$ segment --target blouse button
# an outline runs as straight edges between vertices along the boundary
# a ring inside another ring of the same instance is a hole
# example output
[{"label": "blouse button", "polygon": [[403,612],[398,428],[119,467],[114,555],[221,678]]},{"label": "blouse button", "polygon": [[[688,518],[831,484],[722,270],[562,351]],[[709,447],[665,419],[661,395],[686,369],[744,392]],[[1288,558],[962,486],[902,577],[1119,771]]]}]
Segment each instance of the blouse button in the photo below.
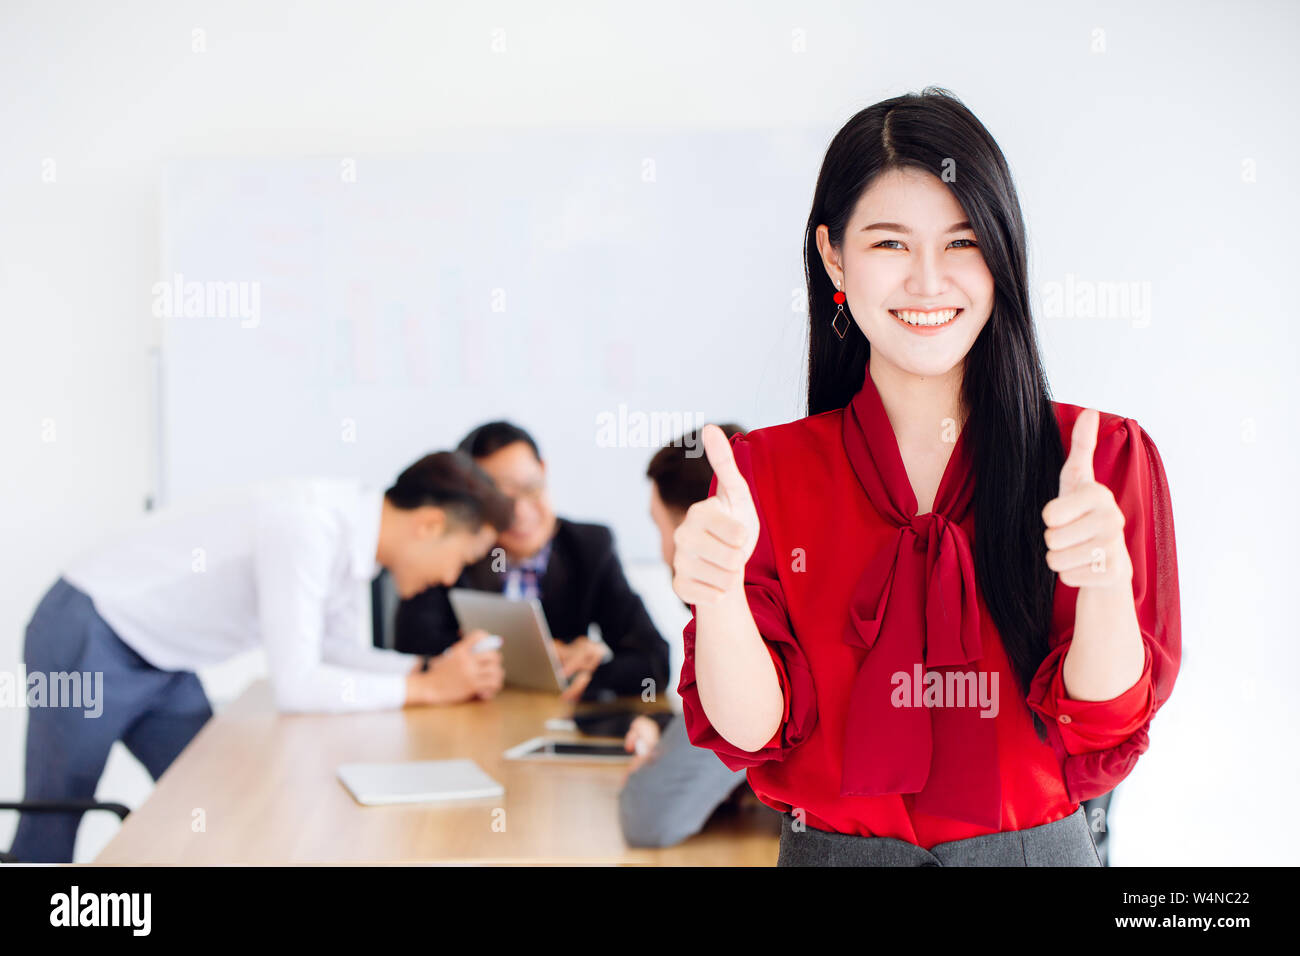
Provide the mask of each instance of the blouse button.
[{"label": "blouse button", "polygon": [[1067,714],[1062,714],[1058,716],[1058,721],[1063,724],[1067,724],[1071,722],[1072,718]]}]

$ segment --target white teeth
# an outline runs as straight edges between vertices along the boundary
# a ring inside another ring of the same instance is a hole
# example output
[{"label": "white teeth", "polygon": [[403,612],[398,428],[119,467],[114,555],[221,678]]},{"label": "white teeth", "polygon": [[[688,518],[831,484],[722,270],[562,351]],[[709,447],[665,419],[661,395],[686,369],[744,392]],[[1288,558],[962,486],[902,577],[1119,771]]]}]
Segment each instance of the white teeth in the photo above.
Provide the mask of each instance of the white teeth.
[{"label": "white teeth", "polygon": [[942,325],[952,320],[958,313],[960,309],[948,309],[931,312],[899,311],[891,311],[895,315],[911,325],[924,326],[933,326]]}]

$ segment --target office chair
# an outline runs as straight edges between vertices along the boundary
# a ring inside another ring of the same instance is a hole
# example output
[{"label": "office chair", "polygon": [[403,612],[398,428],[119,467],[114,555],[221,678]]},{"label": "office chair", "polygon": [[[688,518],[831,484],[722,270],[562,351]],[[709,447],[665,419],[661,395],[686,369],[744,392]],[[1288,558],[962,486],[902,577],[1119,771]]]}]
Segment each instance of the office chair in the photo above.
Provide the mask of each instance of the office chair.
[{"label": "office chair", "polygon": [[[100,802],[93,800],[32,800],[34,801],[0,802],[0,810],[12,810],[30,813],[62,813],[100,810],[112,812],[123,822],[131,811],[126,806],[116,803]],[[22,862],[10,853],[0,851],[0,864]]]},{"label": "office chair", "polygon": [[371,582],[372,641],[374,646],[380,648],[393,649],[395,644],[395,618],[399,599],[388,571],[384,568]]}]

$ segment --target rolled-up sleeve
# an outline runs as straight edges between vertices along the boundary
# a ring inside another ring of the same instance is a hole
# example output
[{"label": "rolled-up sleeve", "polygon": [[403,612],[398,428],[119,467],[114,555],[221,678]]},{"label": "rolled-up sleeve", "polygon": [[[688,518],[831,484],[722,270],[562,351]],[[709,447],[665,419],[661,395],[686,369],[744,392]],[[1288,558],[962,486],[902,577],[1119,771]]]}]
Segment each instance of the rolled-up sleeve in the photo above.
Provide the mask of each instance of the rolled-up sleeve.
[{"label": "rolled-up sleeve", "polygon": [[[695,677],[695,607],[683,631],[684,657],[678,691],[682,701],[683,717],[691,744],[713,750],[730,770],[739,770],[782,758],[806,739],[816,724],[816,693],[807,660],[794,634],[775,563],[773,547],[754,478],[750,444],[738,433],[730,441],[737,466],[747,481],[759,519],[760,528],[757,543],[745,569],[744,584],[746,597],[757,629],[773,661],[783,697],[783,711],[780,725],[770,740],[757,751],[745,751],[728,742],[712,726],[701,705]],[[716,475],[710,485],[709,496],[716,492]]]},{"label": "rolled-up sleeve", "polygon": [[[1105,750],[1122,744],[1149,721],[1156,707],[1151,678],[1151,650],[1149,644],[1145,649],[1145,665],[1141,676],[1129,689],[1107,701],[1081,701],[1070,698],[1064,686],[1063,669],[1056,661],[1050,669],[1052,674],[1047,692],[1034,709],[1056,725],[1067,753],[1074,755]],[[1064,653],[1054,652],[1058,662],[1063,662]]]},{"label": "rolled-up sleeve", "polygon": [[1171,694],[1181,658],[1181,623],[1176,549],[1170,495],[1163,464],[1153,441],[1133,419],[1125,419],[1099,439],[1094,459],[1095,477],[1112,491],[1125,519],[1124,537],[1133,567],[1132,589],[1144,650],[1144,669],[1138,680],[1119,696],[1107,701],[1078,701],[1069,697],[1064,686],[1063,663],[1073,639],[1073,611],[1079,590],[1057,582],[1058,623],[1062,623],[1061,607],[1069,611],[1068,621],[1055,628],[1050,650],[1035,674],[1026,703],[1048,723],[1050,739],[1063,760],[1064,775],[1071,799],[1084,800],[1108,792],[1131,772],[1139,756],[1148,748],[1151,719]]}]

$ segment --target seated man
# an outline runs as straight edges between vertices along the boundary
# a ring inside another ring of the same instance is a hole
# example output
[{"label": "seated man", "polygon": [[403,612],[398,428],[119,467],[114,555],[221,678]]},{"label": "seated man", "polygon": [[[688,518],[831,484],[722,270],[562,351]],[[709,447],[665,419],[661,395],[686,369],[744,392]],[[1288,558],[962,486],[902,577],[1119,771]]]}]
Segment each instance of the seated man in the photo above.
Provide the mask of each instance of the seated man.
[{"label": "seated man", "polygon": [[[388,569],[400,595],[455,581],[466,563],[480,558],[513,516],[513,504],[464,453],[444,452],[427,456],[406,469],[385,493],[343,480],[285,480],[248,487],[189,507],[164,507],[117,540],[68,566],[38,605],[27,628],[24,653],[28,685],[53,687],[74,677],[89,688],[74,707],[53,699],[28,704],[25,801],[91,800],[113,743],[120,739],[156,780],[213,714],[195,670],[262,645],[279,710],[341,712],[448,703],[494,695],[504,680],[499,652],[474,647],[487,634],[476,631],[434,663],[362,644],[365,587],[379,564]],[[23,812],[10,851],[21,862],[71,862],[80,813]]]},{"label": "seated man", "polygon": [[[659,847],[675,845],[699,831],[721,805],[748,800],[755,806],[768,810],[750,792],[744,771],[730,771],[712,751],[691,745],[682,718],[674,717],[661,734],[658,722],[644,715],[635,718],[625,738],[625,748],[636,753],[619,798],[620,821],[625,840],[632,846]],[[691,505],[708,497],[713,474],[696,431],[659,450],[651,461],[646,474],[651,480],[650,513],[660,534],[662,558],[671,572],[675,548],[673,534]],[[720,426],[728,438],[742,430],[738,425]],[[771,819],[780,821],[774,811]]]},{"label": "seated man", "polygon": [[[467,567],[457,586],[540,599],[566,676],[573,677],[563,697],[588,700],[663,692],[669,677],[669,651],[639,597],[627,583],[608,527],[575,522],[555,516],[546,488],[546,467],[535,442],[524,430],[500,420],[477,427],[459,444],[515,503],[513,522],[497,536],[496,547],[482,560]],[[399,651],[434,654],[458,640],[458,623],[444,587],[436,587],[401,602],[396,613],[395,646]],[[600,642],[588,638],[590,624],[600,627]]]}]

